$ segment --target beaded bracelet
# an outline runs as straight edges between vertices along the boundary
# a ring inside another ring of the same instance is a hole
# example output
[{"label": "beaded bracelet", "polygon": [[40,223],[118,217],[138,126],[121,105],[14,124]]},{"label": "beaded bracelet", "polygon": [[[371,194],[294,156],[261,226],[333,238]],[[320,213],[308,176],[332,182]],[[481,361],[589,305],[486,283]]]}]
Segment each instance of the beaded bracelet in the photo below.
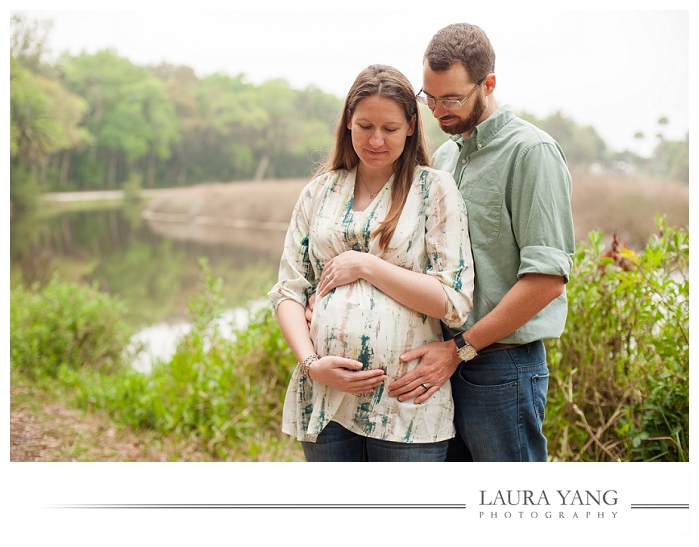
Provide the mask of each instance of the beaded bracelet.
[{"label": "beaded bracelet", "polygon": [[316,354],[312,354],[307,357],[303,361],[300,366],[300,372],[302,376],[306,378],[311,379],[310,374],[310,366],[312,362],[319,360],[319,356]]}]

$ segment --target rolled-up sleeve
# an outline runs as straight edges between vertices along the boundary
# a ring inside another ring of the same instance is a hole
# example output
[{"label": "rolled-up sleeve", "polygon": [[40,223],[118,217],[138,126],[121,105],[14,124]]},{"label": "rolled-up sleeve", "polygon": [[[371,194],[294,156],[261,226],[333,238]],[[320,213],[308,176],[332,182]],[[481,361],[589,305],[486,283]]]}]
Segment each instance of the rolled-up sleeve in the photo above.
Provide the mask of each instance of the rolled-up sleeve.
[{"label": "rolled-up sleeve", "polygon": [[527,184],[513,185],[512,192],[512,222],[514,233],[520,248],[520,266],[518,272],[519,277],[529,273],[536,273],[563,276],[567,283],[572,266],[571,256],[574,252],[574,235],[570,202],[572,189],[572,183],[560,148],[554,143],[540,142],[521,152],[515,166],[515,180],[531,181]]},{"label": "rolled-up sleeve", "polygon": [[272,301],[275,313],[280,302],[287,299],[293,299],[305,308],[307,301],[308,290],[315,284],[315,274],[309,258],[309,224],[312,193],[309,184],[300,195],[292,214],[289,227],[286,234],[284,246],[279,268],[278,281],[269,292],[268,296]]},{"label": "rolled-up sleeve", "polygon": [[426,273],[440,279],[446,295],[446,313],[442,320],[446,325],[456,328],[464,324],[473,308],[474,271],[466,207],[453,179],[449,173],[437,171],[429,193],[427,212],[425,241],[428,260]]}]

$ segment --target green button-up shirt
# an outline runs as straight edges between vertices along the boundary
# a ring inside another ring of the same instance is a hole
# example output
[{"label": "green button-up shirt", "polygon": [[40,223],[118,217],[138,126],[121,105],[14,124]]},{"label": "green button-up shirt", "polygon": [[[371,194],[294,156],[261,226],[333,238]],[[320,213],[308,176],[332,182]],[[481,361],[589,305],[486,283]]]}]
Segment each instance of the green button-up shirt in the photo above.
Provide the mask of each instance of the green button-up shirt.
[{"label": "green button-up shirt", "polygon": [[[436,168],[452,173],[466,202],[475,268],[475,288],[472,312],[461,330],[466,330],[489,313],[524,274],[535,273],[563,276],[567,282],[571,270],[574,241],[572,214],[570,203],[572,183],[563,152],[558,144],[546,133],[516,116],[509,105],[505,105],[477,126],[465,140],[459,135],[453,136],[435,152],[433,161]],[[564,329],[567,312],[567,301],[565,292],[527,323],[499,342],[506,343],[527,343],[539,339],[559,337]],[[459,331],[447,328],[452,337]]]}]

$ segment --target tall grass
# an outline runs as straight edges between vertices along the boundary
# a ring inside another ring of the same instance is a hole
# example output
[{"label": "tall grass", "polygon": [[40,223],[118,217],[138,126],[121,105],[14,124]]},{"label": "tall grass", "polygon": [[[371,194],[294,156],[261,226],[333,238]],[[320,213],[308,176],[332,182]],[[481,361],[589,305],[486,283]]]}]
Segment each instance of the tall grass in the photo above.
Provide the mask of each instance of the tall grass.
[{"label": "tall grass", "polygon": [[551,458],[564,461],[687,461],[689,444],[689,239],[686,231],[668,227],[664,219],[656,218],[658,234],[651,237],[645,249],[638,254],[624,248],[603,252],[602,232],[592,232],[588,243],[578,244],[568,287],[569,309],[566,330],[561,338],[548,343],[551,379],[545,427]]},{"label": "tall grass", "polygon": [[221,336],[218,327],[223,312],[222,281],[212,276],[206,262],[202,261],[202,288],[189,305],[193,328],[180,342],[174,355],[168,362],[156,364],[148,375],[129,369],[110,376],[98,373],[87,374],[66,368],[61,369],[60,380],[74,388],[78,402],[81,406],[106,410],[117,420],[137,429],[147,429],[197,439],[213,455],[222,459],[267,459],[271,456],[288,460],[292,455],[291,440],[280,438],[280,418],[286,387],[295,363],[293,355],[285,344],[269,306],[252,314],[247,328],[237,331],[233,340]]}]

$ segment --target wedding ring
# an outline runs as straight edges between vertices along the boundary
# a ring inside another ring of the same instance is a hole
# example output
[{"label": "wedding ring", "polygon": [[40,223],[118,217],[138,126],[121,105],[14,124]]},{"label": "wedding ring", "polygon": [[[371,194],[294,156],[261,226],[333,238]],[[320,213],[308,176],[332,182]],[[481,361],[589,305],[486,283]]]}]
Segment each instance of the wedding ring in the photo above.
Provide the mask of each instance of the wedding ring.
[{"label": "wedding ring", "polygon": [[327,283],[331,282],[332,278],[330,276],[326,276],[325,280],[326,280]]},{"label": "wedding ring", "polygon": [[430,389],[423,383],[422,382],[421,387],[426,391],[427,391]]}]

